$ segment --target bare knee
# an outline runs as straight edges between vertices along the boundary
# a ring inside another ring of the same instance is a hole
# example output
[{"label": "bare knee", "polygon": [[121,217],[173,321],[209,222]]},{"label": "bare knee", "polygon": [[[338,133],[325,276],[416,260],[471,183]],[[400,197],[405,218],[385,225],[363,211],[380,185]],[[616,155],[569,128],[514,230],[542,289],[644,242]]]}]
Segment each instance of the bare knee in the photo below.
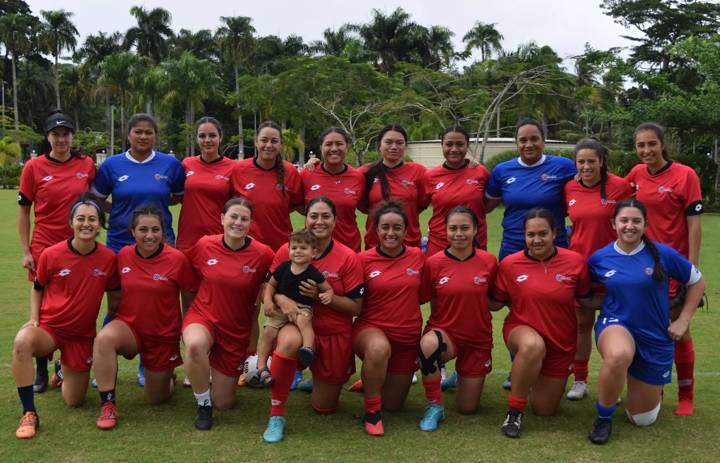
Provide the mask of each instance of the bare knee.
[{"label": "bare knee", "polygon": [[429,357],[437,351],[438,347],[438,339],[434,332],[431,331],[422,337],[420,343],[420,348],[422,352],[425,357]]},{"label": "bare knee", "polygon": [[207,357],[209,352],[208,348],[204,342],[198,341],[192,341],[186,344],[186,356],[193,361],[197,361],[203,357]]},{"label": "bare knee", "polygon": [[603,352],[603,367],[607,368],[613,371],[626,371],[633,359],[633,352],[629,349],[617,348],[615,349],[609,349],[609,352]]},{"label": "bare knee", "polygon": [[13,344],[13,357],[24,360],[29,359],[32,355],[32,341],[28,335],[24,332],[20,332],[16,337]]},{"label": "bare knee", "polygon": [[115,340],[112,335],[111,335],[106,332],[101,330],[94,342],[94,351],[98,353],[105,354],[115,354],[116,352]]},{"label": "bare knee", "polygon": [[365,346],[364,351],[363,360],[372,362],[387,361],[389,358],[391,353],[389,344],[386,342],[378,340],[372,340]]},{"label": "bare knee", "polygon": [[234,407],[236,401],[234,397],[223,397],[219,398],[213,398],[213,405],[217,410],[222,411],[228,410]]},{"label": "bare knee", "polygon": [[539,360],[545,357],[546,351],[545,345],[542,339],[538,336],[528,336],[519,343],[516,355],[529,360]]}]

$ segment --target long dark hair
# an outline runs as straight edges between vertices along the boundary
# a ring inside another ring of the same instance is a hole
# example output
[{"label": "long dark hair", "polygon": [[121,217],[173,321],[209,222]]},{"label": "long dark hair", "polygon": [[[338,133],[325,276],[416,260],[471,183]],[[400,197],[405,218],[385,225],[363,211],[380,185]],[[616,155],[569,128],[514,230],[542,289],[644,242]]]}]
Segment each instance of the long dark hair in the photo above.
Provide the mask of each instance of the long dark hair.
[{"label": "long dark hair", "polygon": [[[277,183],[280,187],[283,195],[287,196],[284,179],[285,174],[283,158],[280,150],[277,157],[275,166],[276,172]],[[280,125],[273,121],[265,121],[259,125],[257,129],[256,138],[264,128],[270,128],[278,131],[280,138],[282,144],[282,129]],[[258,154],[256,149],[255,157],[257,158]]]},{"label": "long dark hair", "polygon": [[[390,189],[386,174],[386,168],[381,157],[365,172],[365,181],[366,179],[364,195],[362,202],[367,207],[369,203],[369,196],[376,177],[379,181],[381,190],[381,196],[383,200],[388,200],[390,197]],[[383,138],[386,133],[390,131],[395,131],[401,134],[406,142],[408,138],[407,133],[403,127],[398,124],[388,124],[380,130],[378,137],[378,151],[379,149]]]},{"label": "long dark hair", "polygon": [[608,150],[597,140],[590,138],[586,138],[581,140],[575,145],[574,154],[576,157],[580,150],[587,149],[594,151],[601,163],[600,170],[600,195],[603,200],[607,199],[606,186],[608,175],[608,156],[609,158]]},{"label": "long dark hair", "polygon": [[[656,281],[661,282],[667,278],[667,275],[660,259],[659,252],[655,243],[651,240],[643,233],[642,240],[653,258],[654,264],[653,277]],[[615,219],[624,208],[635,208],[641,211],[642,214],[645,221],[647,221],[647,211],[645,205],[641,202],[635,199],[629,199],[618,202],[615,209],[613,218]]]},{"label": "long dark hair", "polygon": [[665,130],[660,124],[653,122],[644,122],[639,125],[635,130],[633,135],[633,139],[636,140],[638,133],[645,131],[653,131],[660,141],[662,145],[662,157],[667,161],[671,161],[671,158],[667,149],[667,145],[665,141]]}]

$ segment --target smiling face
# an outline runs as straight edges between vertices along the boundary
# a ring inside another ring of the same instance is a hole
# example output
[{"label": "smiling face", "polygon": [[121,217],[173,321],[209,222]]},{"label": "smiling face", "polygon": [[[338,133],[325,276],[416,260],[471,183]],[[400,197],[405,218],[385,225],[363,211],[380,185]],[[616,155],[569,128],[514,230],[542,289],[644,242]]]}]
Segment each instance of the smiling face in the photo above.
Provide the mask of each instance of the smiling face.
[{"label": "smiling face", "polygon": [[160,219],[154,215],[142,215],[137,218],[134,226],[131,230],[133,236],[142,254],[146,256],[155,253],[163,241],[163,231]]},{"label": "smiling face", "polygon": [[305,223],[306,228],[320,241],[328,239],[332,236],[335,224],[335,217],[330,206],[323,202],[319,201],[313,204],[307,211]]},{"label": "smiling face", "polygon": [[196,137],[197,143],[201,150],[201,154],[207,157],[212,158],[217,156],[219,147],[222,140],[221,136],[216,126],[211,123],[207,122],[198,126]]},{"label": "smiling face", "polygon": [[545,144],[543,139],[543,135],[538,127],[532,124],[525,124],[518,129],[516,141],[518,151],[523,162],[528,165],[532,165],[539,161],[543,153]]},{"label": "smiling face", "polygon": [[453,168],[461,167],[465,163],[465,158],[468,148],[468,144],[464,134],[457,132],[448,132],[444,137],[442,141],[442,152],[447,164]]},{"label": "smiling face", "polygon": [[83,241],[94,241],[98,233],[100,226],[100,221],[98,212],[96,208],[90,205],[85,204],[81,204],[76,210],[71,220],[70,224],[74,234],[74,238]]},{"label": "smiling face", "polygon": [[527,220],[524,233],[526,245],[529,251],[530,255],[539,260],[543,260],[550,257],[554,249],[553,243],[555,238],[555,233],[547,219],[539,217]]},{"label": "smiling face", "polygon": [[237,240],[244,239],[250,229],[251,221],[251,213],[250,209],[242,205],[233,205],[225,213],[221,214],[221,221],[226,239],[233,240]]},{"label": "smiling face", "polygon": [[256,138],[256,146],[258,161],[264,165],[273,166],[277,160],[281,149],[281,134],[277,129],[270,127],[265,127],[261,129]]},{"label": "smiling face", "polygon": [[454,213],[447,218],[446,231],[448,242],[451,248],[462,251],[472,247],[474,238],[477,232],[477,228],[473,222],[472,218],[467,213]]},{"label": "smiling face", "polygon": [[289,256],[292,263],[299,265],[304,265],[310,263],[316,253],[316,251],[312,244],[305,241],[299,241],[291,240],[288,246]]},{"label": "smiling face", "polygon": [[576,167],[584,184],[588,186],[592,186],[600,182],[602,162],[600,155],[594,149],[585,148],[579,150],[576,155],[575,158]]},{"label": "smiling face", "polygon": [[381,248],[389,253],[397,252],[402,245],[406,230],[406,226],[403,218],[400,214],[393,212],[388,212],[379,217],[376,230]]},{"label": "smiling face", "polygon": [[129,132],[128,137],[132,154],[143,155],[147,155],[151,153],[154,148],[156,137],[155,129],[150,121],[139,121],[136,125],[131,128]]},{"label": "smiling face", "polygon": [[642,211],[636,207],[624,207],[618,211],[613,220],[612,224],[617,233],[620,244],[629,249],[636,247],[642,239],[646,224],[646,221]]},{"label": "smiling face", "polygon": [[63,156],[69,153],[70,151],[73,139],[73,132],[65,127],[57,127],[47,133],[47,139],[51,147],[52,152],[57,155]]},{"label": "smiling face", "polygon": [[332,132],[326,135],[323,140],[321,146],[321,153],[323,161],[329,166],[338,166],[345,163],[347,152],[347,143],[344,138],[340,133]]},{"label": "smiling face", "polygon": [[653,172],[663,167],[667,162],[663,157],[663,152],[664,146],[659,136],[652,130],[643,130],[636,133],[635,138],[635,145],[636,153],[640,161],[647,165]]},{"label": "smiling face", "polygon": [[403,159],[406,147],[406,140],[401,132],[391,130],[382,135],[379,149],[385,164],[392,167],[400,163]]}]

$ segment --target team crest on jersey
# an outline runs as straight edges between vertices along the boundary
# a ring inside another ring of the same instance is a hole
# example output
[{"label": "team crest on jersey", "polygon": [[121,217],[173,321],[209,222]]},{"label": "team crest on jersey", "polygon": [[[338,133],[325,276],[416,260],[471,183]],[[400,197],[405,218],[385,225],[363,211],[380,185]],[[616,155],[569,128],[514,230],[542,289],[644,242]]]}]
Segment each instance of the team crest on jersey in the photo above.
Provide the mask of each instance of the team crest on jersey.
[{"label": "team crest on jersey", "polygon": [[401,179],[400,181],[401,185],[406,186],[411,186],[415,184],[416,183],[412,180],[406,179]]},{"label": "team crest on jersey", "polygon": [[312,191],[316,191],[320,189],[322,187],[318,184],[315,184],[310,187],[311,192]]},{"label": "team crest on jersey", "polygon": [[438,190],[444,187],[445,183],[443,182],[438,182],[435,187],[436,190]]},{"label": "team crest on jersey", "polygon": [[58,274],[60,277],[64,277],[69,275],[71,274],[71,270],[67,268],[64,268],[58,272]]},{"label": "team crest on jersey", "polygon": [[349,195],[356,195],[356,191],[348,187],[344,187],[346,188],[343,188],[343,193]]},{"label": "team crest on jersey", "polygon": [[646,267],[644,270],[644,273],[649,276],[652,276],[654,272],[654,268],[650,267]]},{"label": "team crest on jersey", "polygon": [[509,185],[515,182],[518,179],[515,177],[509,177],[504,183],[508,185]]},{"label": "team crest on jersey", "polygon": [[87,178],[89,176],[88,173],[78,171],[78,172],[75,173],[75,176],[78,178]]},{"label": "team crest on jersey", "polygon": [[48,175],[48,176],[43,177],[41,180],[45,182],[47,182],[53,179],[53,176],[52,175]]},{"label": "team crest on jersey", "polygon": [[156,281],[168,281],[169,279],[165,276],[158,274],[160,273],[156,273],[151,277]]},{"label": "team crest on jersey", "polygon": [[169,177],[165,175],[159,173],[155,173],[153,177],[154,179],[159,181],[162,180],[167,180]]},{"label": "team crest on jersey", "polygon": [[616,274],[618,272],[615,270],[608,270],[604,275],[604,277],[609,278]]},{"label": "team crest on jersey", "polygon": [[479,185],[480,183],[480,181],[476,179],[466,179],[465,182],[466,184],[471,185]]},{"label": "team crest on jersey", "polygon": [[439,285],[443,285],[447,284],[450,280],[451,279],[447,276],[443,276],[443,277],[439,279],[438,283]]},{"label": "team crest on jersey", "polygon": [[217,180],[228,181],[231,179],[229,177],[218,174],[218,175],[215,176],[216,181]]},{"label": "team crest on jersey", "polygon": [[244,187],[245,190],[250,190],[254,188],[256,186],[255,183],[249,182],[251,183],[247,183]]},{"label": "team crest on jersey", "polygon": [[661,186],[658,187],[658,192],[661,193],[669,193],[673,192],[673,188],[671,187],[666,187],[661,185]]},{"label": "team crest on jersey", "polygon": [[523,274],[516,277],[516,282],[523,282],[527,280],[528,279],[528,275],[527,274]]},{"label": "team crest on jersey", "polygon": [[331,278],[338,278],[339,276],[338,272],[323,271],[322,274],[326,279]]},{"label": "team crest on jersey", "polygon": [[123,175],[117,178],[119,179],[116,179],[120,182],[123,182],[127,180],[130,177],[127,175]]},{"label": "team crest on jersey", "polygon": [[576,204],[577,201],[575,199],[571,199],[568,203],[568,207],[570,207]]},{"label": "team crest on jersey", "polygon": [[413,275],[417,275],[421,273],[417,270],[413,269],[409,267],[406,270],[406,274],[411,276]]},{"label": "team crest on jersey", "polygon": [[131,268],[126,266],[121,269],[121,273],[124,274],[126,274],[130,272],[131,270]]},{"label": "team crest on jersey", "polygon": [[484,277],[477,275],[476,274],[473,278],[473,282],[475,285],[479,285],[487,283],[487,279]]},{"label": "team crest on jersey", "polygon": [[195,172],[191,170],[186,173],[186,177],[189,177],[195,174]]},{"label": "team crest on jersey", "polygon": [[561,282],[569,281],[573,281],[574,280],[573,277],[560,274],[556,274],[555,277],[556,281]]},{"label": "team crest on jersey", "polygon": [[92,275],[96,277],[107,276],[107,272],[105,272],[98,268],[94,268],[92,272]]},{"label": "team crest on jersey", "polygon": [[373,270],[375,271],[372,271],[368,274],[368,278],[375,278],[381,275],[382,272],[378,270]]},{"label": "team crest on jersey", "polygon": [[258,270],[255,268],[253,268],[248,265],[243,265],[242,269],[243,273],[254,273]]},{"label": "team crest on jersey", "polygon": [[219,261],[216,259],[212,258],[207,261],[207,265],[212,266],[216,265]]},{"label": "team crest on jersey", "polygon": [[555,175],[543,174],[539,177],[542,181],[546,181],[555,179],[559,178]]}]

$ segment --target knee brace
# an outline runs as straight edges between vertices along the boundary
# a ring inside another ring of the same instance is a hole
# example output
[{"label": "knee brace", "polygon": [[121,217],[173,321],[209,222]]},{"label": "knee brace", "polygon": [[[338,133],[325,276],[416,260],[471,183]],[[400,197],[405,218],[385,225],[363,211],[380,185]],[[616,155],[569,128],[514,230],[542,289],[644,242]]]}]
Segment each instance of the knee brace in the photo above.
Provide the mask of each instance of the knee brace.
[{"label": "knee brace", "polygon": [[656,407],[649,411],[633,415],[626,409],[626,413],[631,422],[637,426],[643,427],[652,425],[657,419],[661,407],[661,403],[658,403]]},{"label": "knee brace", "polygon": [[419,357],[421,365],[421,373],[425,376],[435,373],[438,370],[442,368],[443,364],[441,359],[442,355],[447,349],[447,345],[443,340],[442,333],[438,330],[433,330],[438,340],[438,348],[430,356],[426,357],[420,347],[419,352]]}]

